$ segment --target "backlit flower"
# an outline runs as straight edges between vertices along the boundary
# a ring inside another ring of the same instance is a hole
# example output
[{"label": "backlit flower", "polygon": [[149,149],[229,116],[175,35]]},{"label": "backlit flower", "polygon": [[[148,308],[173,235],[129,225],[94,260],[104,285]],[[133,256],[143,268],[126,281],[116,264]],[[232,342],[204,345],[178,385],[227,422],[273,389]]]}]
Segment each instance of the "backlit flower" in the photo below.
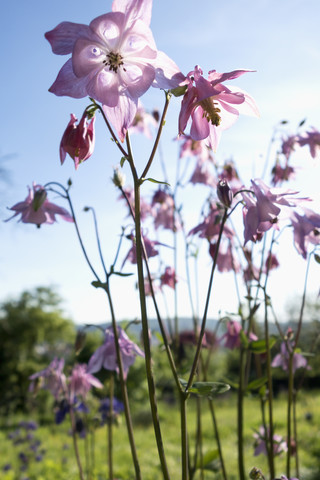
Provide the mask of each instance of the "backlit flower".
[{"label": "backlit flower", "polygon": [[252,114],[250,115],[259,116],[259,112],[253,99],[246,93],[238,88],[226,86],[222,82],[236,78],[245,73],[249,72],[249,70],[237,70],[227,73],[220,74],[214,70],[210,71],[208,76],[208,80],[204,79],[203,72],[199,66],[195,66],[195,70],[190,72],[187,76],[188,85],[187,90],[183,98],[179,118],[179,134],[183,134],[186,128],[188,120],[191,118],[191,122],[190,135],[193,140],[202,140],[207,139],[210,146],[215,151],[218,145],[222,131],[228,128],[237,120],[239,113]]},{"label": "backlit flower", "polygon": [[67,210],[57,205],[50,202],[47,198],[47,193],[44,187],[34,183],[32,189],[28,187],[29,193],[25,200],[16,204],[9,209],[15,211],[14,215],[5,221],[8,221],[20,214],[21,216],[20,221],[24,223],[29,223],[36,224],[38,228],[42,224],[53,224],[56,220],[56,215],[60,216],[65,220],[69,222],[73,222],[73,219]]},{"label": "backlit flower", "polygon": [[36,388],[39,384],[41,388],[42,388],[50,391],[52,395],[56,398],[58,398],[60,394],[66,392],[66,378],[63,372],[64,366],[64,360],[56,358],[50,363],[48,367],[30,376],[31,383],[29,389],[32,392],[36,391]]},{"label": "backlit flower", "polygon": [[54,54],[65,55],[71,54],[71,58],[64,64],[50,90],[58,96],[70,96],[76,98],[90,96],[105,106],[106,112],[122,140],[136,113],[138,98],[142,96],[152,85],[161,88],[168,89],[177,87],[184,77],[171,59],[157,50],[150,27],[152,0],[114,0],[112,7],[112,12],[99,16],[92,21],[89,26],[70,22],[62,22],[54,29],[45,35],[50,43]]},{"label": "backlit flower", "polygon": [[76,125],[77,119],[74,114],[71,114],[71,118],[62,138],[60,145],[60,158],[61,164],[63,164],[68,153],[74,161],[76,170],[78,168],[79,164],[88,159],[92,155],[95,141],[94,128],[95,117],[89,120],[85,111],[78,125]]},{"label": "backlit flower", "polygon": [[[292,341],[288,340],[281,343],[280,349],[280,353],[276,355],[271,364],[272,367],[279,367],[286,372],[288,372],[289,366],[289,357],[292,352]],[[293,353],[293,362],[292,367],[293,373],[300,368],[307,368],[307,362],[306,358],[302,355],[298,353]]]},{"label": "backlit flower", "polygon": [[320,245],[320,215],[316,213],[310,209],[304,208],[304,215],[300,215],[300,214],[296,212],[292,212],[292,215],[290,217],[294,235],[294,244],[298,252],[303,258],[307,258],[309,244],[316,245]]},{"label": "backlit flower", "polygon": [[[108,370],[115,371],[119,373],[113,329],[110,327],[105,330],[105,339],[103,345],[99,347],[91,357],[89,361],[87,371],[91,373],[98,372],[102,367]],[[126,379],[129,368],[135,361],[137,355],[144,357],[144,353],[134,342],[133,343],[122,328],[118,328],[119,344],[123,366],[124,376]]]},{"label": "backlit flower", "polygon": [[298,142],[300,146],[304,146],[308,144],[312,158],[316,158],[317,155],[320,150],[320,131],[313,127],[312,129],[304,134],[299,136],[298,138]]},{"label": "backlit flower", "polygon": [[161,286],[162,288],[165,284],[173,289],[174,289],[177,282],[175,271],[172,267],[166,267],[165,271],[161,276],[160,281],[161,279]]}]

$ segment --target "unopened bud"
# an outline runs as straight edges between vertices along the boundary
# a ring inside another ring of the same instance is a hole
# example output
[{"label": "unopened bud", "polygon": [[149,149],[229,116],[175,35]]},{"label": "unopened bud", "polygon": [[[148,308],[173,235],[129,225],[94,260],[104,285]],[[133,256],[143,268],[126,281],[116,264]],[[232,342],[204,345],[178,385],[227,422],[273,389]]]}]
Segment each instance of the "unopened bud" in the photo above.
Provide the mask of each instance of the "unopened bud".
[{"label": "unopened bud", "polygon": [[217,194],[218,198],[223,205],[227,208],[231,206],[233,198],[233,193],[227,181],[223,180],[218,181],[217,190]]},{"label": "unopened bud", "polygon": [[113,182],[116,187],[123,187],[125,184],[125,175],[120,172],[118,168],[114,169],[114,174],[112,180]]},{"label": "unopened bud", "polygon": [[46,193],[45,189],[41,188],[41,189],[35,191],[34,194],[34,198],[32,204],[32,206],[35,212],[38,211],[45,201],[47,197],[47,193]]},{"label": "unopened bud", "polygon": [[260,469],[256,467],[253,467],[249,474],[249,478],[253,480],[265,480],[265,478]]},{"label": "unopened bud", "polygon": [[157,121],[155,122],[159,122],[160,118],[160,114],[158,110],[156,109],[155,108],[152,112],[152,114],[153,118]]}]

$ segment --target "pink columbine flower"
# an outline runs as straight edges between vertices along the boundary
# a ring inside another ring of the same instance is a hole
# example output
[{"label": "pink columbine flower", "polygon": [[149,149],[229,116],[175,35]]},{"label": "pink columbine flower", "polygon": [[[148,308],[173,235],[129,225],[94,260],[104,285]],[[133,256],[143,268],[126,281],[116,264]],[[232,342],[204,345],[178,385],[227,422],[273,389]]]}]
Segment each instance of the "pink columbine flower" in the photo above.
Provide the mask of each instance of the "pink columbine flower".
[{"label": "pink columbine flower", "polygon": [[196,157],[197,161],[202,164],[208,161],[213,161],[212,153],[211,149],[207,146],[207,142],[205,140],[201,140],[197,141],[192,139],[190,135],[186,135],[179,137],[181,144],[179,154],[179,158],[188,157]]},{"label": "pink columbine flower", "polygon": [[175,212],[175,206],[173,196],[163,190],[159,189],[154,195],[152,201],[154,221],[154,226],[156,230],[160,227],[170,230],[175,231],[179,230],[181,227],[180,223]]},{"label": "pink columbine flower", "polygon": [[277,188],[271,189],[260,179],[255,180],[251,180],[252,187],[254,194],[242,193],[244,204],[243,214],[244,220],[244,243],[246,244],[249,240],[256,241],[259,234],[262,234],[273,227],[278,228],[278,222],[281,209],[279,206],[284,207],[292,207],[297,205],[302,199],[295,199],[290,196],[299,192],[288,190],[282,190]]},{"label": "pink columbine flower", "polygon": [[195,184],[199,184],[206,185],[211,187],[215,187],[217,183],[215,178],[211,172],[210,171],[206,163],[201,163],[203,162],[198,161],[196,165],[195,169],[189,181],[190,183]]},{"label": "pink columbine flower", "polygon": [[320,215],[311,210],[303,207],[304,215],[300,215],[300,214],[296,212],[292,212],[292,215],[290,216],[291,222],[293,228],[294,240],[294,244],[299,254],[305,259],[307,258],[309,244],[318,245],[320,244]]},{"label": "pink columbine flower", "polygon": [[69,378],[69,386],[70,404],[74,403],[75,397],[78,396],[85,398],[90,390],[92,386],[96,388],[103,388],[102,383],[98,379],[88,372],[88,368],[86,364],[78,364],[73,367],[72,372]]},{"label": "pink columbine flower", "polygon": [[[263,426],[261,426],[258,432],[254,433],[255,445],[254,456],[261,454],[267,455],[266,441],[266,437],[265,430]],[[282,452],[286,452],[288,448],[287,449],[287,444],[283,437],[274,433],[273,438],[273,452],[274,456],[280,455]],[[270,438],[270,434],[268,431],[268,435]]]},{"label": "pink columbine flower", "polygon": [[265,263],[265,272],[275,269],[279,267],[279,262],[275,254],[269,253]]},{"label": "pink columbine flower", "polygon": [[161,286],[162,288],[165,284],[173,289],[174,289],[177,282],[177,280],[174,268],[170,267],[166,267],[164,272],[161,276],[160,278],[161,282]]},{"label": "pink columbine flower", "polygon": [[288,160],[291,154],[294,150],[297,143],[298,143],[298,139],[297,135],[292,135],[282,139],[281,152],[286,158]]},{"label": "pink columbine flower", "polygon": [[298,142],[300,146],[304,146],[308,144],[312,158],[316,158],[317,155],[320,150],[320,132],[316,128],[312,127],[311,131],[309,131],[304,134],[299,136],[298,138]]},{"label": "pink columbine flower", "polygon": [[74,114],[71,114],[71,118],[61,140],[60,147],[60,158],[61,164],[63,164],[68,153],[74,161],[75,167],[76,170],[78,168],[79,164],[88,159],[93,153],[95,141],[94,126],[95,116],[90,121],[85,111],[78,125],[76,124],[77,120]]},{"label": "pink columbine flower", "polygon": [[271,183],[275,186],[289,180],[294,178],[295,177],[296,169],[293,167],[287,164],[283,167],[278,163],[280,162],[276,162],[275,166],[273,168],[271,173],[272,175]]},{"label": "pink columbine flower", "polygon": [[[103,345],[98,348],[89,360],[87,372],[92,373],[98,372],[102,367],[108,370],[120,372],[118,367],[113,329],[110,327],[105,330],[105,339]],[[126,378],[128,373],[129,368],[135,361],[137,355],[144,357],[144,353],[134,342],[133,343],[122,328],[118,327],[119,343],[124,373],[124,378]]]},{"label": "pink columbine flower", "polygon": [[[221,226],[221,221],[223,213],[216,203],[213,201],[210,206],[210,211],[208,215],[204,219],[202,223],[191,229],[188,235],[192,235],[199,234],[199,238],[205,238],[209,240],[214,240],[218,238]],[[234,236],[234,232],[228,225],[224,225],[223,233],[226,238],[230,239]]]},{"label": "pink columbine flower", "polygon": [[191,118],[191,124],[190,135],[195,141],[207,139],[214,152],[217,149],[222,131],[228,128],[237,120],[239,113],[252,114],[250,115],[259,116],[258,110],[253,98],[239,88],[230,87],[223,84],[224,81],[234,79],[250,71],[248,70],[237,70],[227,73],[220,74],[214,70],[210,71],[208,76],[208,80],[204,79],[203,72],[199,66],[195,66],[195,70],[188,73],[187,78],[187,90],[183,98],[179,118],[179,134],[183,134],[186,128],[188,120]]},{"label": "pink columbine flower", "polygon": [[[217,265],[218,271],[222,273],[225,272],[233,271],[237,273],[240,271],[240,265],[233,253],[231,242],[229,242],[227,247],[223,252],[221,246],[220,246],[217,259]],[[210,243],[209,249],[209,253],[212,258],[214,258],[216,251],[216,243]]]},{"label": "pink columbine flower", "polygon": [[62,22],[54,29],[44,35],[50,43],[54,54],[65,55],[71,54],[71,58],[64,64],[49,91],[59,96],[69,96],[76,98],[91,97],[104,105],[106,113],[116,129],[122,142],[126,132],[133,120],[136,112],[138,99],[152,86],[167,89],[176,88],[184,78],[175,63],[162,52],[157,50],[153,36],[149,26],[151,18],[152,0],[114,0],[112,6],[112,12],[97,17],[88,25],[69,22]]},{"label": "pink columbine flower", "polygon": [[[159,254],[158,250],[154,247],[157,245],[164,245],[157,241],[153,241],[149,239],[145,236],[143,236],[143,239],[146,252],[147,258],[150,258],[155,256]],[[123,267],[126,261],[130,261],[131,263],[136,264],[137,263],[136,244],[134,235],[133,234],[129,236],[129,238],[132,242],[132,246],[128,252],[122,264],[122,268]]]},{"label": "pink columbine flower", "polygon": [[240,332],[242,328],[240,323],[235,321],[228,321],[227,324],[227,332],[221,337],[220,342],[224,341],[224,347],[230,349],[234,349],[239,347],[241,343],[240,336]]},{"label": "pink columbine flower", "polygon": [[[280,353],[276,355],[271,364],[272,367],[276,367],[283,368],[281,369],[288,373],[289,363],[289,353],[292,352],[293,342],[288,339],[288,340],[281,343],[280,349]],[[307,362],[306,358],[302,355],[298,353],[293,353],[293,373],[300,368],[308,368]]]},{"label": "pink columbine flower", "polygon": [[32,392],[36,391],[37,385],[44,389],[49,390],[54,397],[58,399],[61,394],[66,392],[66,378],[63,372],[64,366],[64,359],[59,359],[55,358],[46,368],[30,376],[29,378],[31,381],[29,388],[29,391]]},{"label": "pink columbine flower", "polygon": [[48,201],[47,196],[47,192],[43,186],[33,183],[32,189],[28,187],[29,193],[25,200],[16,204],[9,209],[15,211],[14,215],[5,221],[8,221],[20,214],[21,216],[20,221],[24,223],[29,223],[36,224],[39,229],[41,224],[53,224],[56,220],[56,215],[61,216],[65,221],[72,222],[74,221],[72,217],[67,210],[59,206]]}]

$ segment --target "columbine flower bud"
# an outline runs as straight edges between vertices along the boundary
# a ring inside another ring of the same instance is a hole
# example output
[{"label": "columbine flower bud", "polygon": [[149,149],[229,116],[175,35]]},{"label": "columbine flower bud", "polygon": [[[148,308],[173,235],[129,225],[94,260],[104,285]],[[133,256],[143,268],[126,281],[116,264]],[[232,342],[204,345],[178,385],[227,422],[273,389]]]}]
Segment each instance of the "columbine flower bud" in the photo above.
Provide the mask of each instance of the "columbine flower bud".
[{"label": "columbine flower bud", "polygon": [[112,180],[115,186],[118,187],[124,187],[126,178],[125,175],[117,168],[114,169],[114,174]]},{"label": "columbine flower bud", "polygon": [[87,114],[85,111],[78,125],[76,124],[77,118],[71,113],[71,119],[63,135],[60,145],[60,156],[61,164],[63,164],[68,153],[74,161],[76,170],[78,168],[79,164],[88,159],[93,153],[95,141],[94,126],[95,118],[89,119]]},{"label": "columbine flower bud", "polygon": [[265,480],[265,478],[260,469],[256,467],[253,467],[249,474],[249,478],[253,480]]},{"label": "columbine flower bud", "polygon": [[220,201],[226,208],[230,208],[233,198],[233,193],[227,181],[223,180],[218,181],[217,190],[217,195]]}]

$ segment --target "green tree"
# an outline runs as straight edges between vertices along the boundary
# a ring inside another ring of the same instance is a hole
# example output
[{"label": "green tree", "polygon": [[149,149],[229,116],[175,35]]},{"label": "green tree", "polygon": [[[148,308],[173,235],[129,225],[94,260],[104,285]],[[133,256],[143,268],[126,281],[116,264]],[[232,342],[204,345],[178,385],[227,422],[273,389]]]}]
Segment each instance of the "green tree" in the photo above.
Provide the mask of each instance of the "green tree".
[{"label": "green tree", "polygon": [[0,408],[3,414],[19,410],[26,410],[27,404],[29,381],[29,376],[47,366],[54,357],[62,356],[68,361],[73,355],[73,346],[75,335],[75,327],[72,321],[64,317],[61,307],[62,299],[51,287],[39,287],[31,291],[25,291],[16,299],[5,301],[0,306]]}]

